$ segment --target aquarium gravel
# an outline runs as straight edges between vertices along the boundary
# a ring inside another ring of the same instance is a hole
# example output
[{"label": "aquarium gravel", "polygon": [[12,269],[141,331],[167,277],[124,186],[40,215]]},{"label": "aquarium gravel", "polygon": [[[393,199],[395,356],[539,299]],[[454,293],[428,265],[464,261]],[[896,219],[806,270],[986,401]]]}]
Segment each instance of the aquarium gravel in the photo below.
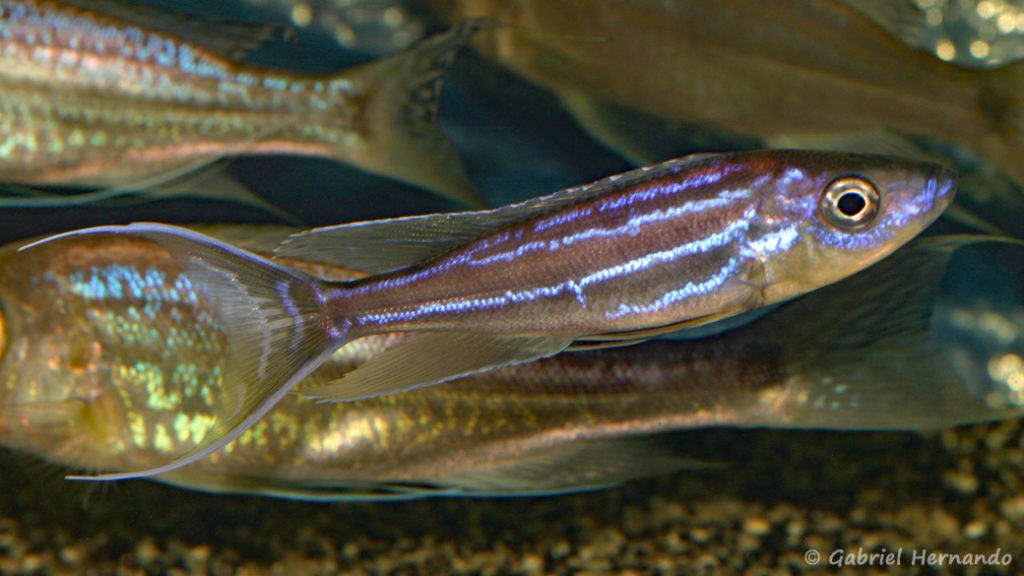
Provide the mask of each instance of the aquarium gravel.
[{"label": "aquarium gravel", "polygon": [[[230,575],[409,574],[797,574],[821,571],[842,574],[890,573],[895,564],[918,573],[1017,574],[1024,556],[1024,434],[1018,420],[998,424],[957,429],[930,436],[895,433],[844,433],[712,430],[673,436],[672,441],[717,466],[598,492],[531,499],[441,499],[392,503],[313,503],[199,494],[142,481],[113,484],[89,484],[64,481],[59,470],[21,455],[4,454],[0,511],[0,574]],[[961,565],[967,557],[996,564]],[[962,555],[953,567],[943,553]]]}]

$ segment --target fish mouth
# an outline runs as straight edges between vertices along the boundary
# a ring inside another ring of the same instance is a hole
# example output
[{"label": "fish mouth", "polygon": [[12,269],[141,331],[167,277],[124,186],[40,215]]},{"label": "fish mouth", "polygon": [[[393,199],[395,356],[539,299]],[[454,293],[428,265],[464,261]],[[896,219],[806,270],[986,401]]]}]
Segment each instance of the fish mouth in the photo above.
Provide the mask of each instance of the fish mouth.
[{"label": "fish mouth", "polygon": [[932,210],[941,212],[952,203],[956,193],[958,180],[957,172],[951,168],[943,165],[937,165],[933,170],[928,182],[928,187],[932,201]]}]

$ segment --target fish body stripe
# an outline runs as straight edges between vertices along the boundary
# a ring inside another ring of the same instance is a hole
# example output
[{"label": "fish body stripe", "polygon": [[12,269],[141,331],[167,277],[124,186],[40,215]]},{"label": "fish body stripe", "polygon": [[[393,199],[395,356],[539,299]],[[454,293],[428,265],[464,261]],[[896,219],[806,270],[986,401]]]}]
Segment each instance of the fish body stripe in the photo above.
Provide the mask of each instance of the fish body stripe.
[{"label": "fish body stripe", "polygon": [[[583,326],[604,329],[626,329],[651,322],[651,316],[670,315],[669,309],[685,306],[688,299],[713,297],[714,291],[745,270],[739,253],[759,257],[745,247],[752,233],[760,229],[750,185],[760,185],[760,181],[713,186],[738,167],[731,166],[718,172],[697,174],[680,182],[655,181],[544,216],[481,239],[423,266],[356,287],[346,297],[374,299],[386,293],[391,306],[365,309],[356,319],[356,326],[377,327],[443,322],[452,317],[482,314],[494,323],[494,314],[527,303],[569,303]],[[634,294],[629,302],[609,304],[609,294]],[[565,261],[572,262],[570,277],[557,278],[557,271]],[[461,287],[474,295],[461,296],[451,290]],[[514,322],[523,322],[522,311],[514,315]],[[543,325],[544,312],[532,321]],[[773,245],[780,248],[786,243],[776,241]]]}]

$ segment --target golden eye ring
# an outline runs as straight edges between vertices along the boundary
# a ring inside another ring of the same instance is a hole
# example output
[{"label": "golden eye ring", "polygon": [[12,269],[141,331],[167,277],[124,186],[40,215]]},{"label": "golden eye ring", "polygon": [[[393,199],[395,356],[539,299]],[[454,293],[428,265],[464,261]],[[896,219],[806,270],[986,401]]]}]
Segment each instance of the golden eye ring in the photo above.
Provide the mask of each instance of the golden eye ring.
[{"label": "golden eye ring", "polygon": [[877,189],[871,182],[864,178],[856,176],[844,176],[832,181],[825,189],[820,200],[820,210],[821,216],[826,223],[841,230],[850,231],[860,230],[870,225],[875,219],[878,213],[881,201],[880,195]]}]

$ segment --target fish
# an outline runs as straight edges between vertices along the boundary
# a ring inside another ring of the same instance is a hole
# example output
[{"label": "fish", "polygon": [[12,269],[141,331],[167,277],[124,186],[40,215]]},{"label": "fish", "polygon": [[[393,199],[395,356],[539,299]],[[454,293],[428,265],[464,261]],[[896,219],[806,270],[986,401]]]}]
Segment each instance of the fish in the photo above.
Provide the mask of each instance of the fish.
[{"label": "fish", "polygon": [[708,2],[696,0],[461,0],[427,1],[447,21],[470,17],[493,18],[507,24],[473,43],[482,53],[531,82],[552,90],[588,133],[639,163],[665,159],[665,142],[698,129],[719,131],[745,143],[753,137],[763,147],[826,147],[853,152],[891,153],[893,149],[922,151],[911,139],[921,137],[961,147],[996,165],[1024,187],[1024,97],[1024,63],[986,70],[968,69],[941,60],[925,51],[909,47],[887,30],[919,28],[922,16],[913,2],[878,0],[785,0]]},{"label": "fish", "polygon": [[[223,389],[225,411],[200,445],[178,462],[134,475],[158,475],[199,459],[237,437],[342,345],[376,333],[407,332],[412,336],[334,382],[303,393],[325,401],[349,401],[431,385],[476,372],[551,356],[572,346],[614,346],[638,342],[667,331],[705,324],[797,296],[846,277],[882,258],[918,234],[942,213],[955,194],[956,174],[942,165],[837,153],[786,151],[760,151],[717,155],[696,155],[641,169],[499,209],[403,218],[318,228],[292,236],[275,251],[276,255],[365,271],[372,276],[350,282],[328,282],[259,255],[184,228],[154,223],[102,226],[60,234],[21,247],[27,251],[57,239],[110,233],[153,240],[167,248],[216,304],[215,315],[230,340]],[[102,476],[107,479],[134,477],[126,473]]]},{"label": "fish", "polygon": [[[768,317],[701,341],[653,340],[635,346],[575,352],[471,375],[437,386],[339,404],[319,404],[296,394],[285,397],[255,425],[217,453],[154,479],[190,489],[310,500],[379,500],[447,496],[530,495],[594,489],[698,464],[657,443],[656,433],[710,427],[857,430],[935,430],[963,424],[1018,417],[1024,405],[992,406],[956,375],[931,323],[937,295],[951,255],[965,245],[1021,244],[996,237],[921,237],[883,261],[847,279],[782,305]],[[113,234],[66,237],[28,251],[0,248],[0,342],[0,444],[67,466],[101,471],[157,467],[196,446],[215,418],[218,392],[225,374],[228,337],[215,320],[215,307],[168,250],[147,239]],[[300,390],[332,381],[400,343],[409,334],[393,333],[368,337],[343,346],[295,388]],[[236,227],[227,230],[233,240],[260,239],[253,249],[271,248],[287,231]],[[294,267],[337,281],[366,277],[364,273],[290,259]]]},{"label": "fish", "polygon": [[[253,39],[253,29],[219,26],[116,1],[67,3],[48,0],[1,0],[0,5],[0,181],[36,186],[64,186],[121,189],[159,184],[169,178],[202,168],[227,155],[287,154],[328,158],[423,188],[477,207],[486,205],[464,172],[457,154],[436,124],[442,77],[454,54],[485,23],[467,21],[400,53],[330,75],[303,74],[235,62],[223,53]],[[218,53],[191,40],[199,26],[208,44],[223,51]],[[84,8],[96,4],[103,12]]]}]

